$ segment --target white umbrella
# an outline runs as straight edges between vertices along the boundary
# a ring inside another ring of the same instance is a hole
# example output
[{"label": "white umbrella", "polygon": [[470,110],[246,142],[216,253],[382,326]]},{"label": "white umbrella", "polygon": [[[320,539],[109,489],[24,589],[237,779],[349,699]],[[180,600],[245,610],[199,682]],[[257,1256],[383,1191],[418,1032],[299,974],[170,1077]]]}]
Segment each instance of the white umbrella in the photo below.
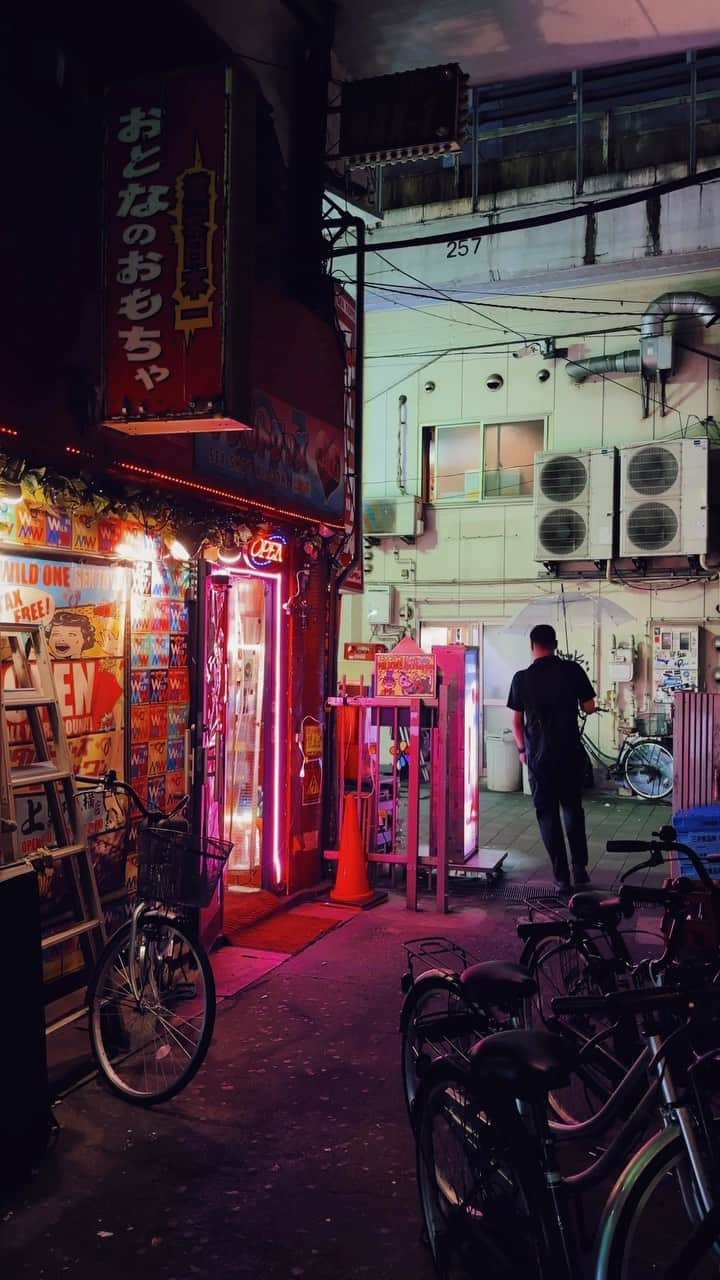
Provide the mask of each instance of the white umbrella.
[{"label": "white umbrella", "polygon": [[626,608],[602,596],[578,592],[563,592],[539,597],[525,605],[501,630],[516,634],[527,634],[538,624],[545,623],[566,634],[568,625],[579,627],[605,623],[616,624],[632,620],[633,616]]}]

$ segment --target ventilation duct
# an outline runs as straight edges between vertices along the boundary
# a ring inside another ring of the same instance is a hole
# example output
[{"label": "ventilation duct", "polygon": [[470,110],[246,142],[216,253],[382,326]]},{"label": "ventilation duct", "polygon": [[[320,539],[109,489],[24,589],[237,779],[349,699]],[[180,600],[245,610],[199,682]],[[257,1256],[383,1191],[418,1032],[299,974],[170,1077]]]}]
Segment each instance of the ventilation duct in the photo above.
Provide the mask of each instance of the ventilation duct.
[{"label": "ventilation duct", "polygon": [[642,376],[643,417],[647,417],[649,410],[650,384],[659,376],[661,389],[661,416],[665,415],[665,384],[672,370],[673,356],[672,337],[664,335],[665,320],[671,316],[689,316],[698,320],[707,328],[720,316],[720,301],[700,293],[665,293],[649,304],[641,320],[640,350],[631,350],[606,356],[590,357],[583,361],[569,363],[565,369],[572,380],[579,383],[594,374],[614,373],[625,374],[640,372]]},{"label": "ventilation duct", "polygon": [[636,350],[630,350],[605,356],[589,357],[583,361],[570,363],[566,367],[566,371],[572,380],[579,383],[594,374],[613,372],[623,374],[639,373],[641,368],[640,359],[640,352]]},{"label": "ventilation duct", "polygon": [[718,316],[718,302],[700,293],[688,292],[686,293],[669,293],[662,295],[650,303],[641,320],[641,339],[656,338],[663,335],[665,320],[672,315],[691,316],[700,320],[708,328]]}]

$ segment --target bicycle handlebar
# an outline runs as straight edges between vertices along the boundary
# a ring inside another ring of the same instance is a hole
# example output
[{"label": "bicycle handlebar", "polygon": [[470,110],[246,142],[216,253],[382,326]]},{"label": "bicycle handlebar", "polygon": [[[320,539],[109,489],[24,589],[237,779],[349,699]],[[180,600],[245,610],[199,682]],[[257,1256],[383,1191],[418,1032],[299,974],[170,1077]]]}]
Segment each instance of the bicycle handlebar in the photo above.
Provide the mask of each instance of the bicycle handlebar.
[{"label": "bicycle handlebar", "polygon": [[576,1013],[581,1014],[604,1012],[610,1014],[649,1013],[664,1010],[689,1012],[696,1006],[720,1004],[720,987],[681,991],[664,988],[657,988],[612,992],[602,996],[575,996],[554,997],[551,1002],[553,1012],[559,1015]]},{"label": "bicycle handlebar", "polygon": [[696,874],[704,887],[713,893],[718,893],[718,886],[714,884],[703,862],[692,848],[678,841],[673,827],[668,825],[662,827],[659,832],[653,833],[654,839],[648,841],[626,840],[614,840],[606,842],[606,851],[618,853],[649,853],[650,857],[646,862],[636,865],[622,875],[623,881],[640,870],[659,866],[663,864],[665,854],[674,852],[683,854],[691,863]]},{"label": "bicycle handlebar", "polygon": [[128,783],[118,778],[115,770],[109,770],[105,773],[96,777],[76,775],[75,781],[108,791],[119,791],[129,797],[144,818],[157,819],[170,819],[186,805],[189,799],[189,795],[183,795],[174,807],[166,813],[157,807],[153,809],[148,808],[133,787]]},{"label": "bicycle handlebar", "polygon": [[655,846],[651,843],[643,841],[631,840],[622,841],[618,840],[610,840],[606,842],[606,851],[614,853],[644,853],[652,851]]}]

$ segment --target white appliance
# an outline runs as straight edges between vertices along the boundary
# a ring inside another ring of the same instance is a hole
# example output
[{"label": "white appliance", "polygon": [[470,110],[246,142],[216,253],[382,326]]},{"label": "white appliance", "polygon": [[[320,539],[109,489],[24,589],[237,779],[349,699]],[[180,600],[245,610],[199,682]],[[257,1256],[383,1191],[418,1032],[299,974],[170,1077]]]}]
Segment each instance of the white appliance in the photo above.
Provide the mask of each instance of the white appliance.
[{"label": "white appliance", "polygon": [[413,539],[423,533],[423,503],[418,497],[401,495],[397,497],[382,497],[363,500],[363,534],[368,537],[397,537]]},{"label": "white appliance", "polygon": [[572,452],[539,452],[534,455],[534,498],[535,560],[545,562],[568,560],[604,560],[612,557],[614,552],[614,527],[616,452],[614,448]]},{"label": "white appliance", "polygon": [[621,450],[620,556],[635,557],[705,554],[708,547],[708,472],[709,458],[708,441],[705,437],[635,445]]},{"label": "white appliance", "polygon": [[382,626],[395,624],[397,620],[397,592],[395,586],[388,584],[369,585],[364,592],[365,613],[370,626]]}]

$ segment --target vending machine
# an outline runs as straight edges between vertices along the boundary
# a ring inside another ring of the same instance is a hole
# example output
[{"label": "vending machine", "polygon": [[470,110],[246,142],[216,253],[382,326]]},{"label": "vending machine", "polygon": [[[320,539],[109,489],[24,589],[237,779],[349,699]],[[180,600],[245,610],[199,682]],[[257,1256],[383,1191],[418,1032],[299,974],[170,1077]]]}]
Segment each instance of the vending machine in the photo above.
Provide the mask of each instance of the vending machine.
[{"label": "vending machine", "polygon": [[[438,732],[448,734],[448,778],[438,778],[433,773],[433,809],[441,801],[441,789],[448,791],[448,861],[460,865],[477,852],[479,829],[480,718],[479,663],[478,648],[461,645],[438,645],[432,647],[432,654],[436,658],[439,680],[449,688],[450,702],[448,725],[439,725]],[[431,821],[431,841],[434,827]]]}]

